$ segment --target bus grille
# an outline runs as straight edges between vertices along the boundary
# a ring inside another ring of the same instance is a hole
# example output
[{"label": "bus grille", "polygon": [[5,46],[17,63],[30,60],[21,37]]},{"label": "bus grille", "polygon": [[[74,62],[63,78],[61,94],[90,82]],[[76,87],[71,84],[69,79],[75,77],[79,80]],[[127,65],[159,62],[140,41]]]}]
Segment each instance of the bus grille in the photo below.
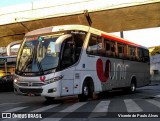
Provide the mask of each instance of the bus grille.
[{"label": "bus grille", "polygon": [[18,83],[19,86],[28,86],[28,83]]},{"label": "bus grille", "polygon": [[43,83],[32,83],[24,82],[26,83],[22,82],[24,83],[18,83],[19,86],[43,86],[45,84]]},{"label": "bus grille", "polygon": [[32,83],[32,86],[43,86],[45,84],[43,83]]},{"label": "bus grille", "polygon": [[27,93],[38,94],[42,93],[43,89],[27,89],[19,88],[19,90],[23,93]]}]

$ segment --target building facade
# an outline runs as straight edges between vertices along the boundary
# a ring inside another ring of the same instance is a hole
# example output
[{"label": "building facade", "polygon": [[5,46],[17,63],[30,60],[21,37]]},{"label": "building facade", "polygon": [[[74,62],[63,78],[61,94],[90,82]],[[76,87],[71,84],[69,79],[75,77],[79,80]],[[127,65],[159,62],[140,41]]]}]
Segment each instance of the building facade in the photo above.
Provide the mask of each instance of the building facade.
[{"label": "building facade", "polygon": [[156,54],[158,55],[151,56],[150,59],[150,68],[151,80],[154,81],[160,81],[160,54]]}]

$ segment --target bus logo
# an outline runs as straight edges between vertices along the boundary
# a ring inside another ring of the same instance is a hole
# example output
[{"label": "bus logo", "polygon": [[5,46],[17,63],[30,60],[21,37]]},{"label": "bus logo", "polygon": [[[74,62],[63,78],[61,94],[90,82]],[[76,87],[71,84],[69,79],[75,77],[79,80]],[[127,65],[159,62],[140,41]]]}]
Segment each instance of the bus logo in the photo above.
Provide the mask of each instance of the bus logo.
[{"label": "bus logo", "polygon": [[29,82],[29,86],[32,86],[32,82]]},{"label": "bus logo", "polygon": [[40,76],[40,79],[43,83],[45,81],[46,77],[44,76]]},{"label": "bus logo", "polygon": [[97,60],[96,67],[98,78],[99,78],[101,82],[105,82],[109,79],[111,67],[111,63],[110,60],[107,60],[105,66],[105,73],[103,70],[103,62],[100,58]]},{"label": "bus logo", "polygon": [[100,81],[103,82],[108,82],[106,81],[110,79],[114,80],[112,79],[119,80],[126,79],[126,75],[127,69],[129,66],[130,65],[126,64],[116,63],[118,64],[114,63],[112,65],[112,75],[111,72],[111,64],[110,60],[106,60],[105,65],[103,65],[103,63],[102,59],[99,58],[96,63],[96,67],[97,75]]}]

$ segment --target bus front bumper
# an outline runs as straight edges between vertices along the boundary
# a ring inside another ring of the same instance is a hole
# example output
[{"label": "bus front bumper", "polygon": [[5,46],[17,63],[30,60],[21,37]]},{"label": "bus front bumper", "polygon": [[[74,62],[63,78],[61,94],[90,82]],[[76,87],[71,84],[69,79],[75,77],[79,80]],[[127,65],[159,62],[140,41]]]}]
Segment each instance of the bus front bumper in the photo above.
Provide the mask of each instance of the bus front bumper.
[{"label": "bus front bumper", "polygon": [[17,94],[23,95],[34,96],[40,96],[55,97],[60,97],[60,93],[59,89],[61,88],[57,88],[60,86],[58,86],[59,84],[60,83],[56,82],[55,83],[43,85],[44,86],[20,86],[16,83],[14,83],[14,92]]}]

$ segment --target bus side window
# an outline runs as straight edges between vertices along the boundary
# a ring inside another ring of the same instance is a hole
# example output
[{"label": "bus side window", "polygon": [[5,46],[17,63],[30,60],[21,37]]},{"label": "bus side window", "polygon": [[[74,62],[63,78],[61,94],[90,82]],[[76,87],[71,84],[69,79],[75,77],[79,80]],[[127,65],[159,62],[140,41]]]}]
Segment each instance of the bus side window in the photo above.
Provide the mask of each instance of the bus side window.
[{"label": "bus side window", "polygon": [[134,47],[132,47],[132,57],[133,55],[132,60],[136,60],[136,48]]},{"label": "bus side window", "polygon": [[111,43],[111,51],[110,49],[111,55],[112,57],[116,57],[116,45],[114,41],[109,42]]},{"label": "bus side window", "polygon": [[138,61],[142,61],[143,60],[142,57],[143,56],[142,49],[138,48]]},{"label": "bus side window", "polygon": [[75,52],[74,43],[72,39],[72,37],[68,38],[63,44],[65,44],[63,46],[62,61],[61,60],[62,64],[62,67],[65,68],[69,67],[70,66],[75,63]]},{"label": "bus side window", "polygon": [[143,62],[149,62],[149,51],[145,49],[143,49]]},{"label": "bus side window", "polygon": [[115,42],[111,40],[105,38],[104,41],[105,45],[104,49],[105,47],[105,55],[109,57],[115,57]]},{"label": "bus side window", "polygon": [[124,59],[127,59],[127,45],[124,44],[123,47],[123,55]]},{"label": "bus side window", "polygon": [[104,50],[102,46],[102,38],[99,36],[98,35],[97,42],[97,54],[103,56],[103,50]]},{"label": "bus side window", "polygon": [[123,58],[123,52],[124,54],[123,50],[124,51],[123,49],[123,45],[119,43],[118,44],[118,56],[119,58]]},{"label": "bus side window", "polygon": [[87,51],[88,54],[95,55],[102,55],[102,38],[99,36],[91,34],[91,36],[89,40]]},{"label": "bus side window", "polygon": [[74,35],[73,35],[75,43],[75,62],[77,62],[79,60],[82,49],[82,48],[85,38],[86,35],[84,34],[76,34]]},{"label": "bus side window", "polygon": [[128,46],[130,47],[128,47],[129,51],[129,56],[130,60],[135,60],[136,58],[136,51],[135,47]]},{"label": "bus side window", "polygon": [[105,54],[106,56],[110,56],[110,47],[111,49],[110,45],[110,41],[106,39],[104,39],[105,43]]},{"label": "bus side window", "polygon": [[95,55],[97,54],[97,38],[96,37],[91,35],[91,37],[90,37],[87,50],[88,54]]}]

